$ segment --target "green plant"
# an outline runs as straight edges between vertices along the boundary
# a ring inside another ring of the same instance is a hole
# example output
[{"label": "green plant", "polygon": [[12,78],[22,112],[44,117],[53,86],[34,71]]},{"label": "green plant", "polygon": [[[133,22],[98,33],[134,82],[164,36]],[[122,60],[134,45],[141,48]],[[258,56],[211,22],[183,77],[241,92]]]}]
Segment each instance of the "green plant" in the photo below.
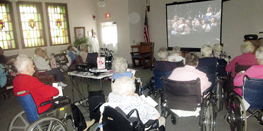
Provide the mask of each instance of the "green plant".
[{"label": "green plant", "polygon": [[89,38],[87,37],[83,37],[85,38],[75,39],[75,40],[73,44],[77,47],[78,47],[82,44],[86,43],[89,47],[93,47],[92,46],[89,41]]}]

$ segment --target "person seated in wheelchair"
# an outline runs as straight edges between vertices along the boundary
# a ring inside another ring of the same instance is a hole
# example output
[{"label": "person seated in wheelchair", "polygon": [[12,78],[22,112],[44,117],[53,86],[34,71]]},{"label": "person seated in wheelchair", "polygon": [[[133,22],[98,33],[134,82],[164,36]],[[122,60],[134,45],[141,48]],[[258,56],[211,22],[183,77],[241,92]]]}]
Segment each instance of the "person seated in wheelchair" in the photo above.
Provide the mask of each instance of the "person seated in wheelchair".
[{"label": "person seated in wheelchair", "polygon": [[0,88],[3,88],[6,84],[7,80],[6,71],[5,73],[5,68],[1,63],[0,66]]},{"label": "person seated in wheelchair", "polygon": [[[47,101],[52,100],[53,97],[58,95],[59,93],[58,89],[49,85],[44,85],[44,83],[40,82],[36,77],[32,76],[35,72],[34,67],[32,60],[25,55],[24,54],[20,54],[16,59],[14,63],[14,65],[16,68],[18,72],[18,74],[15,78],[13,82],[14,87],[13,91],[16,96],[24,96],[29,94],[30,93],[37,107],[38,114],[39,114],[50,111],[62,105],[53,104],[49,104],[42,106],[40,106],[40,104]],[[85,129],[86,127],[86,123],[84,122],[80,128]],[[20,95],[21,94],[17,93],[22,91],[27,91],[27,92]],[[83,117],[81,112],[76,112],[74,113],[78,113],[78,115],[82,115],[80,117]],[[79,120],[75,120],[76,123]],[[77,114],[73,114],[73,115],[77,115]]]},{"label": "person seated in wheelchair", "polygon": [[168,57],[167,60],[171,62],[178,62],[183,61],[183,64],[185,64],[185,58],[181,56],[181,51],[179,50],[181,50],[179,46],[175,46],[175,48],[174,46],[171,52],[170,52]]},{"label": "person seated in wheelchair", "polygon": [[134,77],[132,72],[128,71],[127,72],[128,65],[126,59],[125,59],[122,57],[117,57],[113,60],[112,64],[112,68],[114,72],[112,78],[113,76],[114,81],[115,80],[123,76],[127,76],[134,79],[136,78]]},{"label": "person seated in wheelchair", "polygon": [[[235,78],[234,79],[234,86],[235,86],[239,87],[243,85],[244,76],[247,75],[249,77],[254,78],[258,78],[263,79],[263,71],[262,73],[263,69],[263,47],[261,46],[256,50],[255,54],[255,58],[256,58],[258,63],[260,64],[258,65],[253,65],[248,69],[244,72],[245,71],[242,71],[236,74]],[[235,88],[234,91],[241,96],[242,96],[242,88]]]},{"label": "person seated in wheelchair", "polygon": [[216,67],[218,62],[218,59],[215,57],[211,57],[212,53],[212,47],[209,45],[206,44],[202,46],[201,51],[202,58],[199,58],[197,69],[207,74],[210,72],[206,70],[207,68],[205,67]]},{"label": "person seated in wheelchair", "polygon": [[178,67],[176,63],[177,62],[173,62],[167,61],[168,55],[169,54],[167,49],[166,47],[162,47],[158,50],[157,55],[157,61],[155,61],[154,66],[153,72],[154,74],[154,84],[156,89],[162,89],[162,82],[161,77],[163,77],[167,78],[172,72],[176,67]]},{"label": "person seated in wheelchair", "polygon": [[200,71],[197,69],[195,68],[198,66],[198,62],[199,58],[194,52],[191,52],[187,54],[185,58],[185,66],[183,67],[179,67],[175,68],[171,74],[171,75],[167,78],[171,80],[182,81],[197,80],[195,79],[200,78],[201,86],[200,84],[201,89],[201,93],[202,93],[208,88],[211,86],[211,82],[208,79],[208,78],[204,72]]},{"label": "person seated in wheelchair", "polygon": [[[155,120],[160,118],[160,115],[158,111],[153,107],[147,103],[140,97],[135,92],[135,86],[134,81],[132,78],[125,76],[122,77],[117,79],[116,79],[114,83],[112,85],[112,92],[109,94],[108,99],[108,103],[104,103],[106,104],[113,107],[118,107],[126,114],[128,114],[131,110],[136,109],[138,110],[140,118],[144,125],[147,121],[151,120]],[[101,106],[100,110],[102,114],[104,109],[102,105]],[[165,120],[161,119],[163,121],[158,124],[160,125],[164,125],[163,124],[159,124],[161,123]],[[134,112],[132,116],[136,116]]]},{"label": "person seated in wheelchair", "polygon": [[243,43],[242,43],[240,47],[241,49],[242,54],[236,57],[226,66],[226,70],[227,72],[231,72],[232,73],[232,77],[235,77],[235,68],[237,62],[240,65],[247,65],[249,66],[254,65],[258,65],[258,62],[256,58],[254,53],[253,52],[255,47],[254,46],[251,42],[247,41]]},{"label": "person seated in wheelchair", "polygon": [[213,52],[211,56],[214,57],[216,57],[218,59],[223,59],[227,62],[229,62],[229,57],[231,56],[227,55],[228,54],[224,51],[223,50],[223,46],[222,48],[223,44],[224,43],[219,44],[219,43],[215,44],[214,43],[213,50],[212,48]]}]

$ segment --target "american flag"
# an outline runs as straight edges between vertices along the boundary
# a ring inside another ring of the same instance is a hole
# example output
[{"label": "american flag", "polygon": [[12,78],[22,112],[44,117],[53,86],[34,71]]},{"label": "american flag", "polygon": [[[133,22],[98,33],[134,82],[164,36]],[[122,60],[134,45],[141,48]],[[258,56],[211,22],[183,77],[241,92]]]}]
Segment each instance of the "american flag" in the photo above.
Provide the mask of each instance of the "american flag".
[{"label": "american flag", "polygon": [[144,28],[144,38],[145,42],[150,42],[150,39],[148,27],[148,21],[147,12],[147,8],[145,11],[145,15]]}]

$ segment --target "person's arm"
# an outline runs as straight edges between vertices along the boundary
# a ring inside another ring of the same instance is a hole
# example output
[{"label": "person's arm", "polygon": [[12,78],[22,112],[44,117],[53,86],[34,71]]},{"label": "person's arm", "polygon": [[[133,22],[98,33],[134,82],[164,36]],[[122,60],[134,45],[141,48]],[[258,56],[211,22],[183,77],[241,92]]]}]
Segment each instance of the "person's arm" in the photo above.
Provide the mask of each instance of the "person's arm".
[{"label": "person's arm", "polygon": [[235,58],[227,65],[225,70],[228,72],[231,72],[234,77],[235,69],[236,59]]},{"label": "person's arm", "polygon": [[201,86],[201,93],[205,91],[206,89],[210,87],[212,83],[209,81],[206,75],[207,74],[204,74],[199,77],[200,78]]},{"label": "person's arm", "polygon": [[35,66],[39,69],[49,69],[50,68],[49,63],[49,61],[46,61],[44,58],[40,57],[35,57],[34,60]]},{"label": "person's arm", "polygon": [[243,80],[245,73],[240,73],[242,72],[238,73],[237,73],[234,79],[234,86],[242,86],[243,84]]},{"label": "person's arm", "polygon": [[33,83],[36,91],[37,92],[38,92],[41,97],[46,98],[50,98],[54,96],[57,96],[59,93],[58,89],[54,87],[47,85],[46,85],[38,80],[37,78],[33,77],[31,81],[32,85]]}]

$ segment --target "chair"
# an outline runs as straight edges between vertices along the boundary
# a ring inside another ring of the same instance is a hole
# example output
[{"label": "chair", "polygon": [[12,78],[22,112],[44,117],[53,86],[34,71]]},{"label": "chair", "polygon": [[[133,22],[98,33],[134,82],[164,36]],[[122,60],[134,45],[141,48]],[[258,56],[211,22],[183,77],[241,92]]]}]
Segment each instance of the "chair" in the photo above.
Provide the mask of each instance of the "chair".
[{"label": "chair", "polygon": [[[67,101],[67,104],[63,104],[63,106],[57,108],[51,111],[38,114],[37,108],[35,103],[31,95],[32,94],[27,94],[23,96],[17,96],[18,99],[24,110],[24,111],[19,112],[12,120],[9,126],[9,131],[11,131],[15,129],[19,129],[30,130],[30,131],[34,129],[51,130],[50,128],[51,126],[53,130],[58,129],[62,130],[66,130],[65,123],[68,118],[73,119],[73,116],[71,108],[71,102],[69,98],[65,97],[59,97],[50,101],[45,102],[41,103],[39,107],[52,103],[54,103],[57,101]],[[23,91],[18,93],[18,95],[23,95],[21,94],[27,93],[27,91]],[[20,119],[23,123],[23,125],[21,124],[22,123],[18,124],[17,123]]]},{"label": "chair", "polygon": [[[131,46],[132,50],[131,54],[130,52],[132,59],[133,63],[133,67],[141,66],[142,65],[144,70],[146,68],[150,68],[152,67],[153,55],[153,51],[154,43],[150,42],[141,42],[140,45],[135,45]],[[133,49],[136,48],[138,49],[138,52],[134,52]],[[140,61],[139,62],[139,65],[136,65],[136,60]],[[145,61],[149,60],[148,61],[148,62]]]},{"label": "chair", "polygon": [[[158,126],[158,120],[151,120],[144,124],[141,122],[138,111],[135,109],[131,110],[128,114],[126,114],[118,107],[113,108],[115,107],[107,106],[108,105],[104,106],[104,110],[102,114],[102,123],[99,124],[103,127],[103,131],[144,131],[145,128],[150,128],[147,130],[156,129]],[[132,114],[136,113],[136,117],[133,117]],[[97,131],[100,129],[98,127]]]},{"label": "chair", "polygon": [[41,70],[37,69],[36,65],[34,68],[35,70],[34,76],[40,80],[38,81],[42,81],[44,83],[48,83],[46,84],[52,85],[52,83],[56,81],[55,78],[55,77],[56,76],[47,74],[47,70]]},{"label": "chair", "polygon": [[245,71],[252,66],[250,65],[240,65],[237,63],[236,62],[235,69],[235,74],[239,73],[241,71]]},{"label": "chair", "polygon": [[199,122],[201,129],[201,131],[206,130],[214,130],[215,126],[216,113],[215,110],[215,104],[214,100],[213,100],[210,92],[201,94],[200,84],[200,80],[198,77],[196,80],[186,81],[177,81],[171,80],[164,78],[163,81],[163,87],[162,104],[162,114],[165,118],[166,117],[171,114],[171,119],[173,124],[177,123],[176,122],[176,120],[175,113],[171,110],[173,109],[177,110],[192,111],[196,111],[201,105],[200,118]]},{"label": "chair", "polygon": [[[235,130],[246,131],[247,129],[247,119],[253,116],[257,119],[260,124],[263,125],[263,111],[262,113],[263,105],[262,101],[263,97],[263,79],[251,78],[247,77],[249,76],[244,76],[244,80],[242,88],[243,90],[242,96],[240,96],[234,92],[233,93],[231,97],[229,99],[229,106],[227,114],[225,118],[230,125],[231,130]],[[251,105],[247,108],[244,103],[244,99]]]}]

